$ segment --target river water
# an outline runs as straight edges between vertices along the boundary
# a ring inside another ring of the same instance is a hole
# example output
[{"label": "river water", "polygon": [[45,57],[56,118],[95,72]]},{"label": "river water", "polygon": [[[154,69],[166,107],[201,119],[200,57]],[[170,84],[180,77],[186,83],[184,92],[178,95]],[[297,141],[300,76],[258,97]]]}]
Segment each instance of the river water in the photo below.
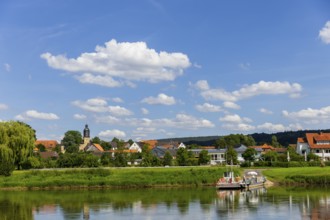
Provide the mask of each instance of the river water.
[{"label": "river water", "polygon": [[245,219],[262,220],[283,219],[287,220],[308,219],[330,219],[330,193],[329,189],[283,188],[264,188],[248,191],[219,191],[212,188],[195,189],[179,188],[181,189],[147,189],[105,190],[84,190],[62,191],[29,191],[21,192],[4,191],[0,192],[0,219],[17,220],[34,220],[89,219],[113,219],[144,220],[203,219]]}]

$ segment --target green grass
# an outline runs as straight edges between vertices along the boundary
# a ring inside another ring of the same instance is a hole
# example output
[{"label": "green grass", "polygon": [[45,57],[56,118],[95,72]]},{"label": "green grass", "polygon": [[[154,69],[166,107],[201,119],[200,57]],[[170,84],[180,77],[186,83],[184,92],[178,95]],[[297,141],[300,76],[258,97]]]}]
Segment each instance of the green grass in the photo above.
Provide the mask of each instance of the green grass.
[{"label": "green grass", "polygon": [[330,184],[330,167],[295,167],[293,168],[277,168],[267,169],[263,171],[263,173],[269,180],[277,183],[281,185],[321,185],[326,186],[324,185]]},{"label": "green grass", "polygon": [[[26,189],[45,188],[49,189],[56,188],[85,188],[89,187],[122,188],[145,187],[192,186],[199,186],[214,185],[218,178],[222,176],[226,168],[212,167],[173,167],[169,168],[108,168],[86,169],[70,169],[48,170],[15,171],[11,176],[7,177],[0,176],[0,188],[21,188]],[[238,168],[235,173],[239,173]]]}]

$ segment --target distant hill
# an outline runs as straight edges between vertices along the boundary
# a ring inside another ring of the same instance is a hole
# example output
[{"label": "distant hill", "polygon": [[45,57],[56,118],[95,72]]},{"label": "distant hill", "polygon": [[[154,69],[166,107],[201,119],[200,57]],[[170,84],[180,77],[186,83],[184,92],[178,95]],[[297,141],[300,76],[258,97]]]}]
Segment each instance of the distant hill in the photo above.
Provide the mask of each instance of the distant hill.
[{"label": "distant hill", "polygon": [[[304,137],[306,132],[307,133],[312,133],[329,132],[330,134],[330,129],[325,129],[321,130],[307,130],[291,131],[287,131],[268,134],[269,133],[256,133],[250,134],[254,139],[255,140],[257,145],[261,145],[265,143],[271,144],[272,135],[276,136],[278,141],[281,145],[286,147],[290,144],[296,144],[298,136],[299,137]],[[210,146],[215,145],[215,141],[219,139],[222,136],[203,136],[199,137],[190,137],[174,138],[162,139],[156,140],[161,143],[164,142],[182,142],[186,145],[196,144],[202,146]]]}]

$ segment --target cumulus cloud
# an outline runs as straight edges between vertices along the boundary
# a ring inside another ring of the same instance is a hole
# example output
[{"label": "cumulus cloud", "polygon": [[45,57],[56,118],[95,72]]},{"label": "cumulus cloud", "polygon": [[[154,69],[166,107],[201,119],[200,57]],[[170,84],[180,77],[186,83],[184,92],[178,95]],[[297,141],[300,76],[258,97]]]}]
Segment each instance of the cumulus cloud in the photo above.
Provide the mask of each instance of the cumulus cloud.
[{"label": "cumulus cloud", "polygon": [[172,81],[177,77],[183,74],[184,70],[190,66],[191,64],[187,55],[179,52],[170,53],[163,51],[158,52],[153,49],[150,49],[145,42],[118,42],[114,39],[105,43],[105,46],[96,46],[95,51],[88,53],[89,52],[82,53],[78,58],[68,58],[64,55],[52,55],[50,52],[41,54],[41,58],[46,60],[49,66],[53,68],[84,75],[77,76],[78,80],[84,83],[92,83],[104,86],[114,87],[122,85],[117,79],[132,81],[146,81],[154,83],[164,81]]},{"label": "cumulus cloud", "polygon": [[52,113],[47,113],[39,112],[35,110],[29,110],[25,112],[16,116],[15,119],[19,120],[26,121],[34,119],[49,120],[58,120],[59,118],[56,114]]},{"label": "cumulus cloud", "polygon": [[112,130],[108,130],[102,131],[97,135],[103,138],[105,138],[110,139],[114,137],[118,138],[122,138],[126,137],[126,133],[124,131],[116,130],[118,129],[114,129]]},{"label": "cumulus cloud", "polygon": [[245,85],[238,90],[231,92],[225,90],[220,88],[218,89],[213,89],[209,87],[208,83],[204,80],[196,81],[195,88],[199,89],[202,97],[207,100],[220,100],[228,102],[235,102],[239,100],[245,99],[260,95],[279,95],[288,94],[290,98],[295,98],[299,97],[302,90],[302,86],[297,83],[281,82],[277,81],[275,82],[271,82],[261,81],[257,83],[249,85]]},{"label": "cumulus cloud", "polygon": [[94,98],[83,101],[77,100],[72,102],[73,105],[80,108],[90,112],[103,113],[101,112],[105,113],[107,112],[112,114],[116,116],[128,116],[133,114],[131,111],[123,107],[119,106],[108,106],[108,104],[106,100],[102,98]]},{"label": "cumulus cloud", "polygon": [[307,123],[323,123],[327,121],[328,122],[330,118],[330,106],[327,106],[319,109],[315,109],[309,108],[305,109],[295,112],[291,112],[285,111],[287,110],[282,111],[283,116],[284,116],[290,119]]},{"label": "cumulus cloud", "polygon": [[143,114],[145,115],[149,114],[149,110],[145,108],[141,108],[142,115]]},{"label": "cumulus cloud", "polygon": [[233,102],[227,101],[226,101],[223,103],[224,107],[234,109],[240,109],[240,106],[237,104]]},{"label": "cumulus cloud", "polygon": [[114,125],[120,125],[136,127],[145,127],[145,128],[149,127],[158,128],[158,127],[165,128],[163,127],[177,128],[190,130],[194,130],[202,128],[212,128],[216,126],[210,121],[206,119],[201,118],[197,118],[191,115],[185,114],[177,114],[175,118],[162,118],[156,119],[140,118],[132,118],[120,119],[110,116],[102,116],[96,117],[96,121],[100,123],[106,123]]},{"label": "cumulus cloud", "polygon": [[75,76],[75,77],[80,83],[87,84],[93,84],[108,87],[120,87],[124,84],[120,82],[113,79],[111,76],[95,75],[88,73],[83,73],[85,74]]},{"label": "cumulus cloud", "polygon": [[273,112],[265,108],[260,108],[259,111],[260,112],[264,114],[273,114]]},{"label": "cumulus cloud", "polygon": [[298,95],[302,90],[302,88],[300,84],[296,83],[291,84],[288,82],[280,82],[278,81],[274,82],[270,82],[260,81],[260,82],[250,85],[246,85],[244,86],[239,90],[233,92],[233,95],[239,99],[243,99],[259,95],[272,95],[289,94],[290,97],[297,97]]},{"label": "cumulus cloud", "polygon": [[252,122],[252,120],[248,118],[244,117],[243,118],[236,114],[228,114],[223,117],[219,118],[220,121],[226,123],[232,123],[237,124],[245,122]]},{"label": "cumulus cloud", "polygon": [[124,102],[121,98],[117,97],[115,97],[111,99],[113,100],[111,101],[118,103],[123,103]]},{"label": "cumulus cloud", "polygon": [[140,102],[145,103],[152,105],[156,104],[169,105],[174,105],[176,102],[174,97],[168,96],[165,94],[161,93],[160,95],[159,93],[157,97],[149,97],[145,98]]},{"label": "cumulus cloud", "polygon": [[204,105],[196,105],[195,107],[198,111],[203,112],[218,112],[222,111],[222,108],[220,106],[214,105],[207,103],[202,104]]},{"label": "cumulus cloud", "polygon": [[327,21],[325,25],[319,32],[319,36],[322,41],[327,44],[330,44],[330,21]]},{"label": "cumulus cloud", "polygon": [[281,132],[286,130],[286,127],[284,125],[280,124],[275,124],[267,122],[263,124],[257,126],[257,128],[263,131],[276,132]]},{"label": "cumulus cloud", "polygon": [[87,116],[82,114],[74,114],[73,118],[74,116],[74,119],[80,120],[83,120],[87,118]]},{"label": "cumulus cloud", "polygon": [[234,131],[245,132],[252,131],[256,128],[254,126],[244,123],[240,123],[236,124],[226,124],[222,125],[223,128]]},{"label": "cumulus cloud", "polygon": [[8,108],[9,107],[5,104],[0,103],[0,110],[7,110]]}]

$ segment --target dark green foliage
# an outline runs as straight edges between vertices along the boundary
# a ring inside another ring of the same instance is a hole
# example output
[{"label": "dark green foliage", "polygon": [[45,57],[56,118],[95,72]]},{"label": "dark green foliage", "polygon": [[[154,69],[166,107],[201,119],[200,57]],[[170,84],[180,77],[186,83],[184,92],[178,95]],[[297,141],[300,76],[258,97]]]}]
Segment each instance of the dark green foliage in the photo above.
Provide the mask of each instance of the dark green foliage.
[{"label": "dark green foliage", "polygon": [[22,163],[22,168],[25,169],[35,169],[42,168],[42,164],[39,158],[34,156],[32,156],[27,159],[27,160]]},{"label": "dark green foliage", "polygon": [[226,163],[229,164],[234,164],[234,165],[238,163],[237,157],[237,153],[234,149],[233,147],[228,147],[228,148],[225,155]]},{"label": "dark green foliage", "polygon": [[116,152],[114,156],[114,158],[113,162],[114,166],[119,167],[126,167],[127,165],[127,154],[125,153],[120,152]]},{"label": "dark green foliage", "polygon": [[166,151],[163,159],[163,164],[164,166],[168,166],[172,165],[172,162],[173,158],[169,151]]},{"label": "dark green foliage", "polygon": [[219,138],[216,142],[216,146],[219,148],[234,147],[238,145],[242,144],[246,146],[251,146],[255,145],[255,143],[254,139],[250,136],[245,135],[241,134],[229,134],[231,135],[224,136]]},{"label": "dark green foliage", "polygon": [[204,150],[203,150],[199,153],[198,164],[201,165],[205,165],[209,163],[210,161],[210,155],[208,155],[208,151]]},{"label": "dark green foliage", "polygon": [[71,153],[78,152],[79,148],[79,146],[82,142],[82,136],[80,132],[78,131],[72,130],[70,130],[66,132],[63,139],[62,140],[62,145],[64,145],[66,152]]},{"label": "dark green foliage", "polygon": [[178,165],[181,166],[187,166],[188,164],[188,158],[189,158],[187,150],[184,148],[179,148],[177,152],[176,160]]},{"label": "dark green foliage", "polygon": [[41,143],[37,145],[36,144],[36,149],[37,147],[40,152],[45,152],[46,151],[46,147],[42,144]]},{"label": "dark green foliage", "polygon": [[69,153],[61,154],[58,160],[57,161],[57,166],[62,168],[77,167],[97,167],[100,165],[99,158],[96,156],[92,154],[83,152],[78,152],[80,153]]},{"label": "dark green foliage", "polygon": [[269,151],[267,152],[260,157],[265,161],[273,161],[271,162],[277,161],[278,154],[276,154],[278,153],[273,151]]},{"label": "dark green foliage", "polygon": [[257,151],[253,148],[247,148],[245,152],[242,154],[242,158],[243,157],[245,161],[249,161],[251,162],[255,161],[255,158],[257,154]]}]

